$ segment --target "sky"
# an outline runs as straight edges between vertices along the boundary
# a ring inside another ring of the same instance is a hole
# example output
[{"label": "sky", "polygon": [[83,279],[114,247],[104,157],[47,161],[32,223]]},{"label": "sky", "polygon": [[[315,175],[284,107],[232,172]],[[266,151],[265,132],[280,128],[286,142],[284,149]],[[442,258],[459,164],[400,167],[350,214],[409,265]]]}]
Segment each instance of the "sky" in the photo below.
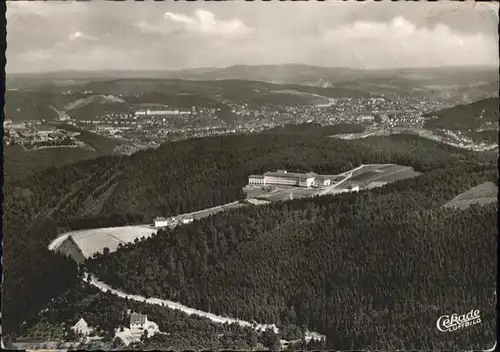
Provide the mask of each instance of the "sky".
[{"label": "sky", "polygon": [[423,2],[356,2],[352,1],[306,2],[260,2],[231,1],[225,2],[151,2],[115,2],[96,0],[88,2],[52,1],[47,2],[9,1],[7,5],[7,72],[40,72],[60,70],[173,70],[201,67],[224,67],[234,65],[259,65],[297,63],[320,66],[378,69],[402,67],[423,67],[485,65],[498,65],[498,4],[447,1],[435,3]]}]

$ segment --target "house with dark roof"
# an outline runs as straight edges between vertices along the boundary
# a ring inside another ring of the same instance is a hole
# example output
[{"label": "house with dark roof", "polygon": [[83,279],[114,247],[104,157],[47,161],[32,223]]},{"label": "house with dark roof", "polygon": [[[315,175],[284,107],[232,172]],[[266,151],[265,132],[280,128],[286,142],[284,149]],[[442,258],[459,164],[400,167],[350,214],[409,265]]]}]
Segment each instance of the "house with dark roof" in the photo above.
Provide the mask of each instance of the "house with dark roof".
[{"label": "house with dark roof", "polygon": [[147,316],[142,314],[135,313],[131,313],[130,318],[130,330],[139,329],[144,329],[147,323],[148,323]]}]

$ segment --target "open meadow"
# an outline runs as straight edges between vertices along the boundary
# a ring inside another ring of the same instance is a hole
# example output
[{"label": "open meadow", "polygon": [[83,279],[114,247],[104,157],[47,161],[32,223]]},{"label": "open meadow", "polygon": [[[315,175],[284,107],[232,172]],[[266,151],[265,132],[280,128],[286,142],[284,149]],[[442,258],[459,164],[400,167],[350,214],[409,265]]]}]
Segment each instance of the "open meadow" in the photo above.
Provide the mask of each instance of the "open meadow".
[{"label": "open meadow", "polygon": [[390,164],[372,164],[368,165],[363,165],[363,167],[353,172],[353,176],[340,187],[347,187],[354,184],[358,185],[362,188],[368,187],[372,184],[382,185],[388,183],[419,176],[421,173],[414,171],[412,167]]},{"label": "open meadow", "polygon": [[49,249],[54,250],[58,249],[65,240],[70,236],[71,236],[85,258],[92,257],[94,253],[101,252],[107,247],[111,253],[117,250],[119,245],[134,242],[135,239],[147,238],[157,232],[157,229],[147,225],[140,225],[136,226],[131,226],[115,227],[74,231],[64,234],[51,243]]}]

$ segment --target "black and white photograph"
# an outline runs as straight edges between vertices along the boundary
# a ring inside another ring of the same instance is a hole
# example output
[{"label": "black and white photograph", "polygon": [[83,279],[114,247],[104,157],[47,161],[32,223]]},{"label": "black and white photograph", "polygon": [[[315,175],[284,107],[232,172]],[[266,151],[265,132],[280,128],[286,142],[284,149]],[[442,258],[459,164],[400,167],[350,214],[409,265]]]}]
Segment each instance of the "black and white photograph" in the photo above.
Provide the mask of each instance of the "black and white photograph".
[{"label": "black and white photograph", "polygon": [[8,350],[323,351],[492,351],[496,349],[499,121],[499,2],[451,1],[107,1],[10,1],[2,2],[5,15],[5,54],[3,119],[1,344]]}]

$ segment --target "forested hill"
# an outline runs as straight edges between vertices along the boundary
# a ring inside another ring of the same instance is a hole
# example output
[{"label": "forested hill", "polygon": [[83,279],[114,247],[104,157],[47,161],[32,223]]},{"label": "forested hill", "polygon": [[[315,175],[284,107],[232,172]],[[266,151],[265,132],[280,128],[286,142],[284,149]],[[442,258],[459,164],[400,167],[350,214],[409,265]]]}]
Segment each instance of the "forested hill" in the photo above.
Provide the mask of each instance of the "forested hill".
[{"label": "forested hill", "polygon": [[[352,194],[322,197],[311,200],[295,200],[263,207],[244,208],[203,219],[190,225],[161,231],[155,236],[136,245],[129,245],[108,256],[100,256],[87,264],[100,278],[118,288],[148,297],[163,297],[218,314],[226,314],[251,321],[276,322],[285,332],[308,328],[327,335],[327,349],[358,350],[390,350],[401,349],[434,350],[483,349],[492,346],[495,339],[495,297],[497,217],[495,207],[474,207],[465,212],[443,208],[442,203],[471,186],[497,177],[495,169],[463,165],[458,167],[435,170],[416,178],[397,182],[381,189]],[[469,312],[472,308],[481,310],[481,323],[451,336],[434,329],[438,316],[455,312]]]},{"label": "forested hill", "polygon": [[433,128],[466,131],[470,130],[475,131],[485,123],[498,123],[499,119],[499,97],[493,97],[474,102],[474,103],[464,105],[460,105],[435,112],[430,112],[424,115],[426,117],[438,117],[426,121],[425,126],[426,128],[435,129]]},{"label": "forested hill", "polygon": [[483,154],[465,151],[414,136],[375,137],[352,141],[335,140],[327,137],[264,134],[260,135],[238,135],[190,140],[167,143],[155,150],[146,150],[130,156],[103,157],[54,168],[19,179],[6,181],[4,189],[4,267],[2,327],[6,332],[13,332],[22,320],[38,311],[49,300],[74,282],[77,268],[45,248],[58,233],[72,228],[99,227],[137,223],[148,223],[157,215],[167,216],[205,208],[237,200],[249,174],[281,168],[292,170],[311,170],[319,173],[334,174],[365,163],[394,163],[411,166],[422,172],[438,169],[460,167],[487,168],[496,167],[496,159]]},{"label": "forested hill", "polygon": [[[7,219],[25,218],[32,221],[35,215],[40,219],[49,216],[54,219],[85,219],[86,224],[91,227],[138,222],[149,222],[157,215],[167,216],[205,208],[236,200],[249,175],[276,169],[309,170],[322,174],[335,174],[352,168],[364,163],[395,163],[414,167],[416,171],[425,172],[433,169],[454,166],[457,162],[475,163],[487,158],[486,155],[461,150],[414,136],[401,135],[368,138],[354,141],[345,141],[308,135],[263,135],[240,135],[198,139],[166,143],[157,149],[139,152],[129,157],[105,157],[56,168],[8,184],[6,204],[12,203]],[[30,203],[34,210],[26,209],[26,202]]]},{"label": "forested hill", "polygon": [[323,137],[332,135],[336,134],[353,133],[362,133],[365,131],[365,127],[361,125],[353,123],[342,123],[334,125],[330,125],[324,126],[317,123],[304,123],[302,124],[289,124],[282,126],[277,127],[261,132],[264,134],[272,134],[301,135],[313,137]]}]

